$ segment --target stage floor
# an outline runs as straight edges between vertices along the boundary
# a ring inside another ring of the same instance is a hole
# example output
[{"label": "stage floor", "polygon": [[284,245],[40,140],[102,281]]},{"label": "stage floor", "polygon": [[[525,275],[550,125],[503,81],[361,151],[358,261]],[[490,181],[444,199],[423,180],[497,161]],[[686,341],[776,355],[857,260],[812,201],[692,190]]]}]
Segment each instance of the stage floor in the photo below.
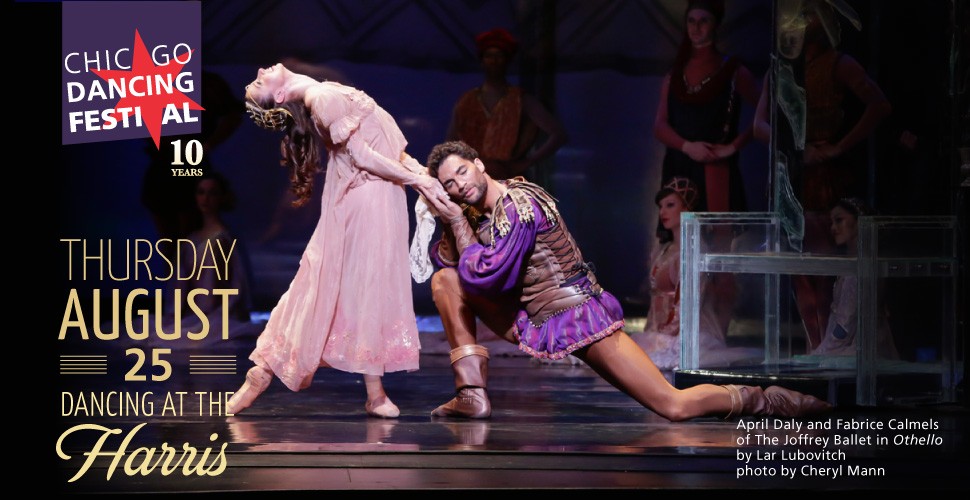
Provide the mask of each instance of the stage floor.
[{"label": "stage floor", "polygon": [[[234,356],[236,375],[189,375],[188,362],[173,365],[179,384],[98,381],[101,395],[115,390],[137,395],[152,392],[154,409],[98,417],[89,399],[80,410],[80,398],[90,397],[90,381],[78,376],[63,384],[57,435],[76,425],[99,424],[103,429],[77,429],[64,438],[61,447],[68,459],[57,459],[57,489],[64,492],[111,493],[245,492],[400,489],[665,489],[670,490],[765,489],[967,489],[970,466],[970,411],[955,405],[884,408],[841,407],[824,417],[799,420],[745,417],[741,423],[768,427],[751,431],[739,428],[739,421],[706,418],[673,424],[642,407],[578,363],[543,364],[498,348],[488,368],[493,415],[488,421],[432,420],[429,411],[453,395],[453,376],[438,339],[421,335],[427,348],[417,372],[388,374],[384,379],[387,392],[401,409],[401,417],[392,421],[367,417],[364,412],[365,392],[361,377],[328,369],[319,369],[310,388],[292,393],[277,380],[247,411],[232,417],[221,416],[220,397],[208,395],[236,390],[250,365],[245,353],[217,353]],[[163,474],[163,462],[145,476],[134,469],[165,457],[163,443],[174,448],[172,465],[182,456],[183,442],[199,451],[187,472],[184,466],[193,456]],[[90,468],[80,473],[92,445],[105,436],[102,452],[126,449],[113,468],[114,454],[94,457]],[[164,395],[183,393],[178,411],[163,412]],[[879,429],[843,429],[848,425],[883,426]],[[891,425],[920,426],[916,429],[888,429]],[[122,431],[116,435],[103,434],[108,428]]]}]

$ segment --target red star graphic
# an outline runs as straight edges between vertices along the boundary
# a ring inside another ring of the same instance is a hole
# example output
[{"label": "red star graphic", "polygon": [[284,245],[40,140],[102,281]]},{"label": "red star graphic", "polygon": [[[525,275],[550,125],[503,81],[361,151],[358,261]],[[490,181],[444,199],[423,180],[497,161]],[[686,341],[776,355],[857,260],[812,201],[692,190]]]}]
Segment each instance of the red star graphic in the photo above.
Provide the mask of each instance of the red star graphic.
[{"label": "red star graphic", "polygon": [[[164,65],[160,66],[155,65],[140,35],[136,29],[135,34],[131,71],[111,70],[91,70],[105,81],[117,80],[119,84],[123,82],[127,85],[120,85],[129,91],[119,100],[114,108],[117,114],[119,108],[131,108],[140,107],[142,119],[157,148],[159,148],[163,115],[167,105],[174,104],[179,111],[186,102],[191,110],[204,110],[204,108],[182,93],[174,84],[185,63],[178,63],[174,58]],[[173,83],[171,94],[161,87],[161,94],[155,94],[155,80],[157,74],[167,83],[170,74]],[[142,81],[132,83],[132,78],[143,77]],[[134,96],[131,92],[132,88],[143,96]],[[177,58],[182,59],[185,54],[181,54]],[[147,91],[149,84],[151,96]]]}]

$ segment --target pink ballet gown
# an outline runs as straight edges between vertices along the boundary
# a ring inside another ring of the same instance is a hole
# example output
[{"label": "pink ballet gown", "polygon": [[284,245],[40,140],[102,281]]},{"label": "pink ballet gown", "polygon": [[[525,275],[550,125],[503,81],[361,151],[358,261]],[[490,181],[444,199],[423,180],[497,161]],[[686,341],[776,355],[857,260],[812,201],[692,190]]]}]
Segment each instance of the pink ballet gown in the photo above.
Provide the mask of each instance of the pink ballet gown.
[{"label": "pink ballet gown", "polygon": [[343,371],[375,375],[387,372],[418,369],[419,341],[411,293],[408,234],[409,228],[408,209],[404,185],[414,184],[424,169],[412,159],[406,166],[399,161],[407,142],[392,117],[361,91],[332,82],[324,82],[307,90],[305,98],[321,134],[328,134],[336,146],[330,150],[322,196],[321,217],[309,241],[294,279],[274,309],[249,359],[271,370],[293,392],[308,387],[321,362]]}]

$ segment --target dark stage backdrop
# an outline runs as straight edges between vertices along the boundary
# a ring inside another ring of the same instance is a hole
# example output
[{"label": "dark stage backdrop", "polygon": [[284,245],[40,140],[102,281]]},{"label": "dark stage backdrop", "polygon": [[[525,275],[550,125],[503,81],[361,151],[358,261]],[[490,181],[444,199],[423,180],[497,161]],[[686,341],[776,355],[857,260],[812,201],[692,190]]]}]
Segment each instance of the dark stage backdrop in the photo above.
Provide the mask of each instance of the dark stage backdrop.
[{"label": "dark stage backdrop", "polygon": [[[635,294],[644,279],[657,216],[652,198],[658,187],[662,148],[651,132],[660,84],[680,41],[684,1],[568,1],[360,2],[356,1],[203,2],[203,44],[201,53],[204,69],[223,77],[239,98],[260,67],[284,60],[296,70],[358,87],[372,96],[396,118],[409,141],[409,153],[423,162],[432,146],[444,139],[453,103],[463,91],[480,84],[481,77],[473,46],[474,34],[497,26],[506,27],[522,40],[522,49],[513,63],[512,80],[535,92],[560,117],[571,139],[547,165],[550,186],[587,259],[595,262],[601,282],[618,297]],[[268,311],[288,285],[320,210],[316,201],[299,210],[286,209],[287,173],[278,166],[279,135],[258,128],[246,119],[236,132],[208,156],[215,167],[229,178],[238,198],[237,208],[226,216],[249,260],[257,309]],[[150,216],[140,199],[140,187],[149,161],[143,140],[63,146],[66,199],[60,234],[81,238],[157,238]],[[723,51],[740,55],[759,81],[768,65],[772,8],[769,0],[731,0],[719,34]],[[767,208],[767,146],[754,141],[740,153],[750,208],[757,211]],[[414,284],[415,306],[422,313],[434,312],[428,283]],[[151,288],[152,283],[125,282],[124,286]],[[754,111],[745,107],[743,122],[749,123]],[[539,50],[551,39],[553,51]],[[99,175],[85,175],[94,167]],[[408,192],[411,205],[417,195]]]}]

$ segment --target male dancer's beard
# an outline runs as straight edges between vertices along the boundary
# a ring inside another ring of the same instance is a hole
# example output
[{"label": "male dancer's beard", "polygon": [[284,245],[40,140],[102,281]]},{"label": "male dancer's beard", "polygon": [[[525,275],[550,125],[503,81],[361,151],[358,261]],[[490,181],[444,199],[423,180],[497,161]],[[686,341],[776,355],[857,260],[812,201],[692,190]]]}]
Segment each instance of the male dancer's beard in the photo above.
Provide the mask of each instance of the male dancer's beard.
[{"label": "male dancer's beard", "polygon": [[484,199],[487,189],[487,180],[483,179],[480,183],[474,185],[476,191],[476,195],[475,199],[465,199],[464,202],[465,203],[472,206],[479,206]]}]

